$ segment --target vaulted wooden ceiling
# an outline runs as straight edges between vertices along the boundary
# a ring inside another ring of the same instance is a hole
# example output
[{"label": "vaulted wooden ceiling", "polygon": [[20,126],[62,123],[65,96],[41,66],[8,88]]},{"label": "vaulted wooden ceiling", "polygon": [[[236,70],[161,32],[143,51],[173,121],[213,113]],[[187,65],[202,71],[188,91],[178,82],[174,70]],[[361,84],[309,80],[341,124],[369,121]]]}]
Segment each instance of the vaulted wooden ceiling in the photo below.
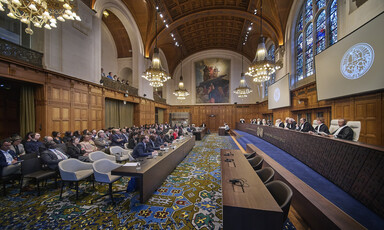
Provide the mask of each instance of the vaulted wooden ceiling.
[{"label": "vaulted wooden ceiling", "polygon": [[[172,75],[181,58],[181,49],[185,58],[200,51],[212,49],[225,49],[234,51],[242,54],[250,60],[254,58],[260,34],[260,8],[261,0],[120,0],[123,1],[135,19],[142,37],[146,56],[151,57],[156,40],[155,21],[156,10],[154,6],[158,5],[163,18],[158,15],[158,46],[164,53],[167,59],[169,70]],[[274,42],[276,46],[283,45],[289,12],[294,0],[263,0],[263,35],[269,38]],[[110,19],[103,19],[113,36],[119,36],[122,38],[114,39],[118,50],[125,50],[127,46],[130,42],[128,37],[121,33],[122,24],[117,22],[115,16]],[[250,26],[253,27],[243,48],[242,45],[246,34]],[[176,41],[183,47],[181,48],[174,45]],[[258,14],[253,14],[256,8]],[[174,35],[175,39],[171,37],[171,33]]]}]

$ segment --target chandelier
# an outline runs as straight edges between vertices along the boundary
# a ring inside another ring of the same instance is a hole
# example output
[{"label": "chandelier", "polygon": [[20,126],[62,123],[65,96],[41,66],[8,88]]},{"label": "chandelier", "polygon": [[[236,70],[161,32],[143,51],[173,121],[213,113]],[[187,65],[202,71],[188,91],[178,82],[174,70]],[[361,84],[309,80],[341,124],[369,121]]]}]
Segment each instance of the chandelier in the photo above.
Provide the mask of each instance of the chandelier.
[{"label": "chandelier", "polygon": [[182,60],[181,63],[181,73],[179,85],[179,88],[175,90],[173,94],[178,98],[176,99],[182,100],[186,99],[187,96],[189,96],[189,93],[184,87],[183,79],[182,74]]},{"label": "chandelier", "polygon": [[[234,91],[235,95],[236,93],[239,98],[244,98],[248,96],[252,91],[253,90],[249,87],[248,86],[245,79],[245,74],[242,72],[241,75],[241,77],[239,87],[237,87]],[[243,55],[242,57],[242,71],[243,71]]]},{"label": "chandelier", "polygon": [[261,0],[260,13],[261,13],[260,18],[260,34],[261,34],[255,58],[249,67],[248,72],[245,74],[251,77],[252,77],[254,82],[261,83],[270,79],[270,75],[272,75],[278,67],[276,65],[270,58],[267,52],[265,44],[265,39],[262,34],[262,0]]},{"label": "chandelier", "polygon": [[31,24],[37,28],[41,28],[43,27],[49,30],[52,28],[56,28],[57,20],[64,22],[66,20],[74,20],[81,21],[81,18],[72,10],[74,7],[73,0],[0,0],[0,11],[4,11],[3,4],[6,4],[9,10],[8,17],[19,20],[23,23],[27,24],[28,26],[25,30],[26,33],[32,35],[33,31],[31,28]]},{"label": "chandelier", "polygon": [[[170,79],[170,78],[169,74],[165,71],[161,65],[159,54],[159,50],[157,47],[157,35],[158,37],[157,30],[157,13],[156,11],[155,22],[156,39],[154,51],[152,58],[152,63],[150,67],[143,73],[142,77],[149,81],[150,86],[157,88],[158,87],[162,87],[164,82],[165,82]],[[158,7],[155,8],[158,9]]]}]

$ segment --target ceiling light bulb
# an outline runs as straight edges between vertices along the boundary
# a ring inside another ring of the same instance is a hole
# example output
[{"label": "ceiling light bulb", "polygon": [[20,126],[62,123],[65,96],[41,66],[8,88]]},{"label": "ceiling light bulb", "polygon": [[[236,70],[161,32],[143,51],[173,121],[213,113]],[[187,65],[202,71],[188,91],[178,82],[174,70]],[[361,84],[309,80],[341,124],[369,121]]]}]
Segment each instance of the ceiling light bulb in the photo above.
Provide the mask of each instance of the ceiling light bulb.
[{"label": "ceiling light bulb", "polygon": [[160,12],[160,17],[163,18],[163,16]]},{"label": "ceiling light bulb", "polygon": [[165,25],[167,29],[169,26],[168,24]]},{"label": "ceiling light bulb", "polygon": [[65,19],[61,16],[60,15],[57,19],[62,22],[65,22]]},{"label": "ceiling light bulb", "polygon": [[51,29],[51,28],[49,24],[45,24],[44,28],[45,28],[49,30]]},{"label": "ceiling light bulb", "polygon": [[0,3],[0,11],[4,11],[3,5]]},{"label": "ceiling light bulb", "polygon": [[12,0],[12,3],[16,4],[17,6],[21,6],[22,5],[20,1],[18,0]]},{"label": "ceiling light bulb", "polygon": [[248,26],[248,31],[251,31],[252,29],[251,25],[249,28]]},{"label": "ceiling light bulb", "polygon": [[39,22],[35,22],[34,25],[35,27],[40,28],[42,27],[40,23]]},{"label": "ceiling light bulb", "polygon": [[11,12],[6,15],[11,18],[16,19],[15,15]]},{"label": "ceiling light bulb", "polygon": [[71,6],[67,3],[66,2],[63,6],[65,9],[70,10],[72,9]]},{"label": "ceiling light bulb", "polygon": [[36,6],[32,3],[27,7],[30,9],[34,11],[38,11],[37,10]]},{"label": "ceiling light bulb", "polygon": [[171,33],[171,37],[174,37],[173,33]]}]

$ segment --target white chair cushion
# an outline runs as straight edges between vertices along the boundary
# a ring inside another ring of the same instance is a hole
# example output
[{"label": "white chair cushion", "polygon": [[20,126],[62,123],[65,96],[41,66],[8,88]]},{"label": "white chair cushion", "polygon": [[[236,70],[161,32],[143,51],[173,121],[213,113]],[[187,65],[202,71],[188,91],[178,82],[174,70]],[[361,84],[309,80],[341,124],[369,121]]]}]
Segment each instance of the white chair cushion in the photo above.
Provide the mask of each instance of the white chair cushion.
[{"label": "white chair cushion", "polygon": [[358,141],[361,130],[361,122],[359,121],[349,121],[348,123],[347,121],[347,126],[349,126],[354,132],[353,141]]}]

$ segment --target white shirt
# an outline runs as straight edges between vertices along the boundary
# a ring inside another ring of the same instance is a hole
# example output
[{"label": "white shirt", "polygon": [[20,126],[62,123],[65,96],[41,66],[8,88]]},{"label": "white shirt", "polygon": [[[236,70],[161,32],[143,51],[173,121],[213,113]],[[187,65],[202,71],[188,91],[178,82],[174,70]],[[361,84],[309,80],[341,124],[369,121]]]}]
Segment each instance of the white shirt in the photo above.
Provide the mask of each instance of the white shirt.
[{"label": "white shirt", "polygon": [[5,157],[7,164],[10,165],[12,164],[13,158],[11,154],[10,155],[9,151],[10,150],[6,151],[1,150],[3,154]]},{"label": "white shirt", "polygon": [[229,130],[230,129],[228,125],[225,125],[225,130]]},{"label": "white shirt", "polygon": [[52,152],[55,153],[55,154],[59,160],[64,160],[69,158],[64,154],[58,150],[54,149],[48,149]]},{"label": "white shirt", "polygon": [[317,130],[315,131],[320,132],[320,129],[321,125],[324,125],[322,124],[321,124],[317,126]]}]

